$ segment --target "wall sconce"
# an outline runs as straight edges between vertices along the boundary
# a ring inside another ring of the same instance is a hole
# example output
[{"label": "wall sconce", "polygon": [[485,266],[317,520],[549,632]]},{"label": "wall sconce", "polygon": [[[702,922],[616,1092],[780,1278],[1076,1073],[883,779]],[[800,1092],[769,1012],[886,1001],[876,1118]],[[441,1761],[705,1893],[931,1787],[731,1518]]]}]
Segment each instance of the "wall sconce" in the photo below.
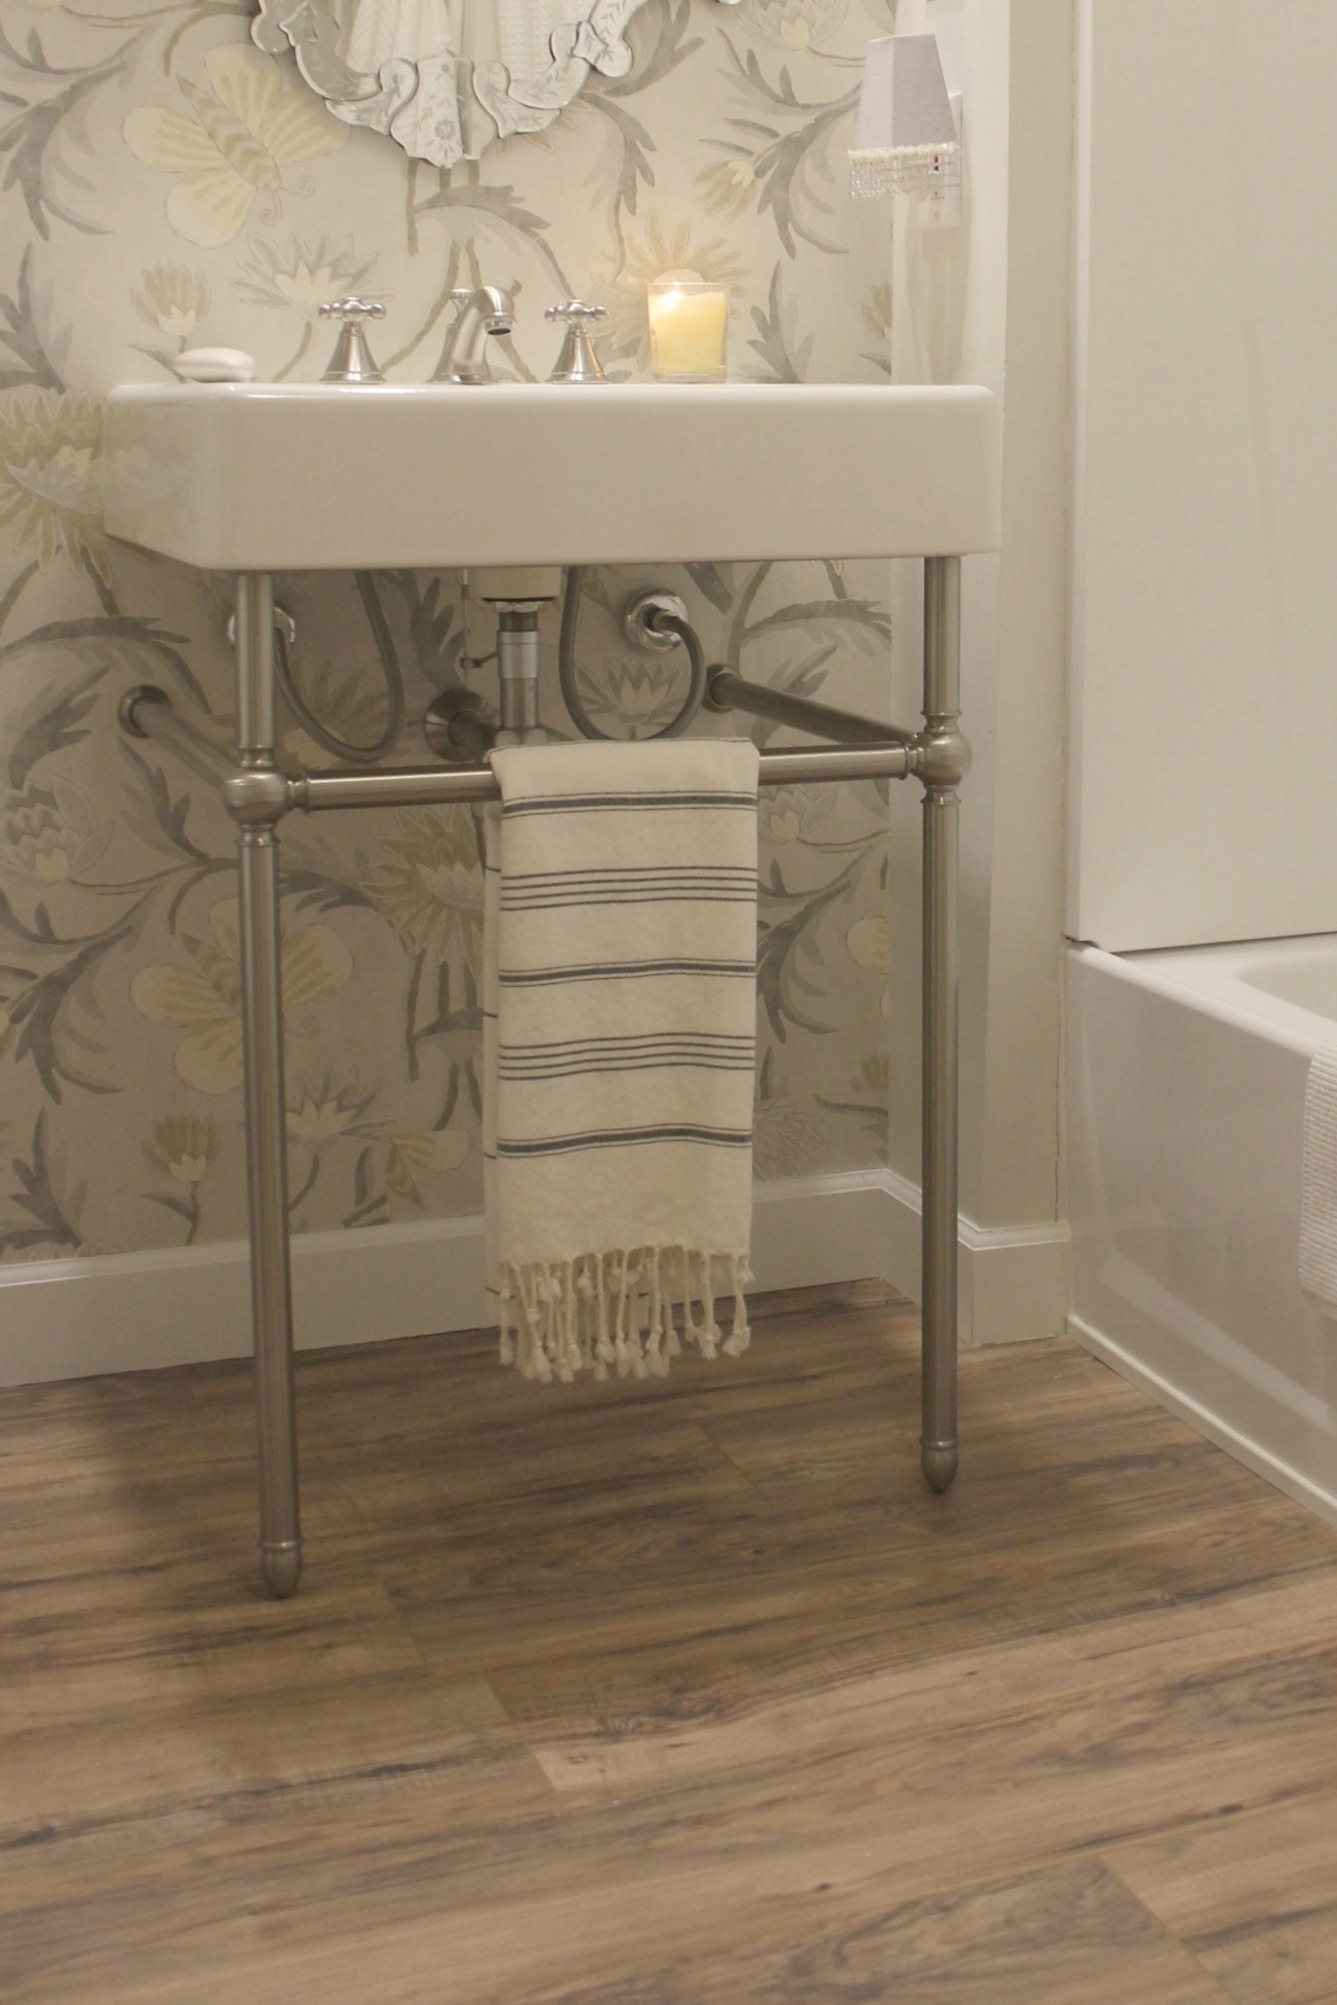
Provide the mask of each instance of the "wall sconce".
[{"label": "wall sconce", "polygon": [[961,148],[935,36],[929,33],[876,38],[868,44],[853,144],[849,151],[852,195],[864,198],[902,193],[936,200],[961,186]]}]

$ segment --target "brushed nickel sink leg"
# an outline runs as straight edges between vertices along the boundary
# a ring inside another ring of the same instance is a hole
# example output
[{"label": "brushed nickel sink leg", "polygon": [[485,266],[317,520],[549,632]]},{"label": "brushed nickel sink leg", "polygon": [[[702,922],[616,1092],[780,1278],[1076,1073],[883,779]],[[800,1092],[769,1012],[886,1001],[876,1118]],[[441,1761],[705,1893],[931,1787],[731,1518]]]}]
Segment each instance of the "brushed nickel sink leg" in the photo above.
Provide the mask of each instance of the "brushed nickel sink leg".
[{"label": "brushed nickel sink leg", "polygon": [[924,644],[923,827],[922,1433],[920,1465],[932,1490],[945,1492],[957,1472],[958,1093],[958,919],[959,781],[968,765],[969,751],[958,730],[959,691],[960,559],[939,557],[925,560]]},{"label": "brushed nickel sink leg", "polygon": [[[286,1169],[277,823],[282,811],[279,789],[266,806],[262,788],[251,802],[228,800],[238,824],[241,977],[253,1334],[257,1398],[261,1569],[270,1593],[284,1599],[295,1591],[301,1571]],[[274,773],[275,700],[272,578],[259,574],[241,574],[236,579],[239,764],[253,774]]]}]

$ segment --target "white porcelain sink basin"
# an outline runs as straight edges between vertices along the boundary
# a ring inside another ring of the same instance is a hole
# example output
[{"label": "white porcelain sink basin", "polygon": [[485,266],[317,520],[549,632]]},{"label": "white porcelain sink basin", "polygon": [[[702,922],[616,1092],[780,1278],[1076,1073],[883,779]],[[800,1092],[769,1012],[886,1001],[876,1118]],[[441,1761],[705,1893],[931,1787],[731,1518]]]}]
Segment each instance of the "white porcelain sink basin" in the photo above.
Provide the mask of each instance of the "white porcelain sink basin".
[{"label": "white porcelain sink basin", "polygon": [[182,385],[117,388],[108,407],[106,521],[111,534],[200,567],[237,571],[964,554],[998,546],[1000,415],[992,394],[979,388],[833,385]]}]

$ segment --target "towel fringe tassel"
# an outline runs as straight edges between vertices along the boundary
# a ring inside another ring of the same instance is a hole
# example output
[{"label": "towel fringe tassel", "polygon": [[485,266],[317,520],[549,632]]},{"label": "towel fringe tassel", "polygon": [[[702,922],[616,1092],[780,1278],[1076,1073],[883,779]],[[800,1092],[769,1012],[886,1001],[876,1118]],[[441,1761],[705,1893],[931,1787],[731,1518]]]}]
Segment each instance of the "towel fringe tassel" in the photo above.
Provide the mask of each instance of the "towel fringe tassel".
[{"label": "towel fringe tassel", "polygon": [[[744,1287],[753,1278],[745,1255],[669,1244],[578,1255],[566,1260],[505,1265],[499,1278],[499,1354],[503,1364],[513,1365],[528,1379],[569,1383],[585,1370],[604,1381],[613,1366],[619,1376],[667,1377],[671,1359],[681,1354],[685,1342],[694,1344],[704,1358],[739,1357],[751,1343]],[[733,1320],[727,1337],[715,1318],[716,1296],[732,1297]]]}]

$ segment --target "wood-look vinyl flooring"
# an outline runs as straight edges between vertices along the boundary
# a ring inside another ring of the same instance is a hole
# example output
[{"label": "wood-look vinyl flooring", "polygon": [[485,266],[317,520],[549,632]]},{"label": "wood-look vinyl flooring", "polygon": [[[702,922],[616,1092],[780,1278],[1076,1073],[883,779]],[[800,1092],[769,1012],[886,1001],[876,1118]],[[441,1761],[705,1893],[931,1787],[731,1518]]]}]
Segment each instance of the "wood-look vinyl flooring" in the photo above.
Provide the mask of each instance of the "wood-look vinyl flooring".
[{"label": "wood-look vinyl flooring", "polygon": [[20,2005],[861,2005],[1333,2005],[1337,1998],[1337,1536],[1066,1342],[969,1353],[962,1359],[963,1471],[945,1500],[923,1490],[917,1468],[917,1329],[913,1310],[877,1285],[769,1298],[741,1362],[679,1361],[667,1383],[533,1389],[497,1366],[487,1337],[426,1339],[302,1357],[298,1371],[308,1570],[295,1601],[270,1603],[255,1576],[250,1373],[233,1364],[0,1393],[0,2000]]}]

